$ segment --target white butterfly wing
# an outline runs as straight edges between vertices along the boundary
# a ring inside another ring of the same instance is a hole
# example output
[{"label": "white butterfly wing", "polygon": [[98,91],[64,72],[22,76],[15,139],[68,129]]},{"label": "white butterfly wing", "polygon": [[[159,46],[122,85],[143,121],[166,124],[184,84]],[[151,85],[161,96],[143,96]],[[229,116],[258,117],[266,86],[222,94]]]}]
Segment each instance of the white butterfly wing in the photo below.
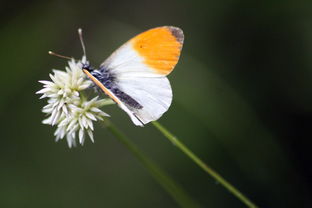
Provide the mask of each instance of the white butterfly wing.
[{"label": "white butterfly wing", "polygon": [[129,95],[141,105],[144,107],[140,109],[131,107],[126,105],[134,115],[128,113],[132,120],[136,120],[132,117],[138,118],[143,124],[159,119],[163,114],[163,113],[167,111],[171,104],[172,100],[172,92],[171,87],[169,81],[166,77],[133,77],[129,78],[118,79],[116,83],[121,90]]},{"label": "white butterfly wing", "polygon": [[114,83],[118,89],[127,94],[142,106],[142,108],[138,108],[128,103],[120,101],[119,105],[130,117],[135,124],[141,126],[151,121],[157,120],[167,111],[171,104],[172,100],[172,90],[169,81],[166,77],[173,69],[177,62],[179,57],[183,42],[183,32],[179,28],[173,27],[160,27],[146,31],[131,39],[114,52],[101,66],[109,71],[114,78]]}]

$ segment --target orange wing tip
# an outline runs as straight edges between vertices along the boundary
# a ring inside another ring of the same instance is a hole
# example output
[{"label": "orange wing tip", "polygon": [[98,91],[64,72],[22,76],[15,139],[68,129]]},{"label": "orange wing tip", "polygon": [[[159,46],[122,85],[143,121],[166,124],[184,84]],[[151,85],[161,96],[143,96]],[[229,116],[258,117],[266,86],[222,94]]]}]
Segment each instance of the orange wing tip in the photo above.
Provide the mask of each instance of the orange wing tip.
[{"label": "orange wing tip", "polygon": [[132,39],[130,41],[134,49],[140,56],[144,58],[144,63],[148,66],[152,68],[156,73],[164,75],[168,75],[173,69],[177,63],[179,58],[183,43],[184,37],[182,30],[179,28],[171,26],[164,26],[148,30],[138,35]]}]

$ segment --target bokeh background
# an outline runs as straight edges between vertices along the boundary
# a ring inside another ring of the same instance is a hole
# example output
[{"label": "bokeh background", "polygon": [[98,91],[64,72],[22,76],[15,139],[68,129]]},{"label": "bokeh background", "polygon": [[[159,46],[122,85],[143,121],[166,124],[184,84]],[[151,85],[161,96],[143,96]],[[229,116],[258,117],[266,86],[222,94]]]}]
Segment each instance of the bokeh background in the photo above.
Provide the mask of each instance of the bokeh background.
[{"label": "bokeh background", "polygon": [[[82,53],[77,33],[77,27],[83,27],[88,56],[93,65],[97,66],[119,46],[136,34],[150,28],[165,25],[173,25],[183,28],[185,35],[185,43],[180,61],[175,70],[169,77],[174,93],[173,105],[160,121],[205,161],[261,207],[312,207],[311,192],[312,175],[310,146],[312,117],[312,22],[311,1],[231,1],[187,0],[131,1],[31,1],[1,0],[0,5],[0,55],[1,59],[0,92],[1,137],[0,154],[0,207],[142,207],[179,207],[142,166],[101,124],[96,126],[95,145],[88,140],[83,147],[69,149],[65,140],[55,143],[53,133],[55,129],[40,123],[45,118],[40,109],[46,104],[34,93],[42,87],[37,81],[47,79],[52,68],[63,69],[67,61],[47,55],[48,50],[80,58]],[[244,207],[244,205],[195,165],[150,125],[143,128],[135,127],[124,112],[114,105],[103,110],[112,115],[111,120],[130,137],[133,142],[187,190],[190,195],[204,207]]]}]

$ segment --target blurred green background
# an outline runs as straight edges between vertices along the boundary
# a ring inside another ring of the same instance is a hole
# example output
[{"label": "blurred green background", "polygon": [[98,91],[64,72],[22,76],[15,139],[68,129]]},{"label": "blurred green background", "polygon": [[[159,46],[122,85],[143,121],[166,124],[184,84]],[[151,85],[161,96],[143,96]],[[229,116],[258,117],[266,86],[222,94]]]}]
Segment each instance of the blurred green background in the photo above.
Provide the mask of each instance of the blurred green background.
[{"label": "blurred green background", "polygon": [[[33,1],[1,0],[0,13],[1,100],[0,104],[1,126],[0,166],[0,207],[156,207],[179,207],[153,179],[139,162],[101,125],[97,125],[95,133],[95,145],[88,140],[83,147],[68,149],[65,139],[55,144],[53,134],[55,129],[40,123],[44,118],[41,109],[47,100],[39,100],[35,92],[42,88],[37,80],[47,80],[52,68],[63,69],[67,61],[47,55],[48,49],[80,59],[82,52],[77,33],[77,27],[83,27],[88,56],[93,65],[97,66],[118,47],[137,33],[156,26],[173,25],[182,28],[185,34],[185,43],[180,61],[175,70],[169,77],[174,93],[173,105],[160,121],[205,161],[261,207],[312,207],[311,191],[312,175],[310,146],[312,117],[312,22],[311,1],[226,1],[173,0],[145,1]],[[195,165],[150,125],[143,128],[135,127],[124,112],[115,106],[104,108],[112,117],[112,121],[121,129],[150,157],[188,191],[190,195],[204,207],[244,207],[244,205]]]}]

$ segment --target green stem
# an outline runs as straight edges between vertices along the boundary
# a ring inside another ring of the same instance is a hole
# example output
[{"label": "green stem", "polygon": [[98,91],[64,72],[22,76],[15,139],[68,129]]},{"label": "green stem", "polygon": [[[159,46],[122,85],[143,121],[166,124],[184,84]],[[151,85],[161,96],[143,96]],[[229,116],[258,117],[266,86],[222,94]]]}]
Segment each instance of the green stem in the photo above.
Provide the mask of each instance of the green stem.
[{"label": "green stem", "polygon": [[193,161],[206,172],[217,181],[221,184],[231,193],[235,196],[246,205],[251,208],[257,208],[257,206],[243,194],[226,180],[219,174],[207,165],[197,156],[181,142],[171,133],[163,126],[158,122],[154,120],[153,124],[161,133],[177,147]]},{"label": "green stem", "polygon": [[146,168],[154,178],[171,196],[181,207],[186,208],[196,208],[200,207],[182,188],[182,187],[175,183],[173,179],[170,177],[152,161],[138,149],[138,147],[118,129],[109,120],[105,119],[103,122],[106,127],[121,143],[125,145],[128,149]]}]

